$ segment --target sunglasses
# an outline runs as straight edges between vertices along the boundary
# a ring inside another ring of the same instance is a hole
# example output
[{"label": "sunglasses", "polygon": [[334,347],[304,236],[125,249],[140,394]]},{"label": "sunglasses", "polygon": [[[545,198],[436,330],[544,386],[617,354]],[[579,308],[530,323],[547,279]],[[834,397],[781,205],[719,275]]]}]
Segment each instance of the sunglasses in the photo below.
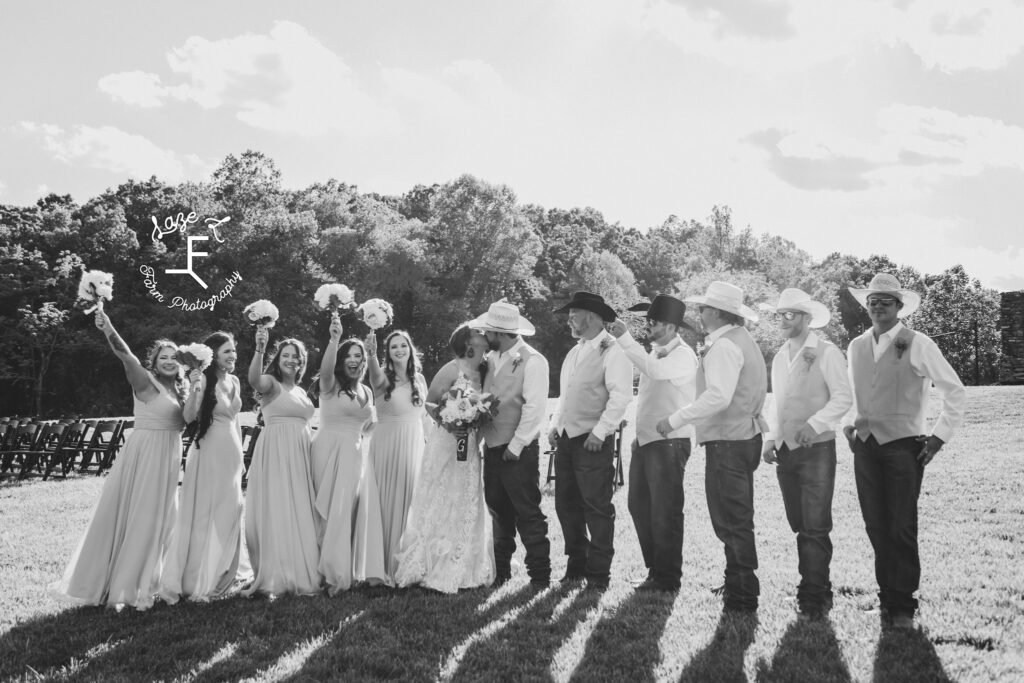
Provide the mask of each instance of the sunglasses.
[{"label": "sunglasses", "polygon": [[777,311],[776,315],[787,321],[793,321],[797,316],[802,315],[802,312],[792,311]]},{"label": "sunglasses", "polygon": [[874,306],[879,305],[885,307],[889,307],[894,305],[898,302],[895,298],[887,297],[869,297],[867,300],[867,304],[870,306]]}]

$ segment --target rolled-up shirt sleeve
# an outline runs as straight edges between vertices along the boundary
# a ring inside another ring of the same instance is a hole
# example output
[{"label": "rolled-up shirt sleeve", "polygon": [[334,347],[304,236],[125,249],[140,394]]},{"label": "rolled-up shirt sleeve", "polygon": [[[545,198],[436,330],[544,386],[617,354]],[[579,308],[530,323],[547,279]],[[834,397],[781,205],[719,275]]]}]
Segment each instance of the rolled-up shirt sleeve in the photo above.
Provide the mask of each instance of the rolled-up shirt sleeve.
[{"label": "rolled-up shirt sleeve", "polygon": [[924,378],[931,380],[942,396],[942,407],[931,434],[947,443],[962,423],[966,401],[965,388],[956,372],[945,358],[933,340],[922,335],[917,335],[910,347],[910,363],[915,372]]},{"label": "rolled-up shirt sleeve", "polygon": [[547,401],[549,390],[549,367],[547,361],[543,356],[535,354],[530,356],[524,365],[523,400],[522,412],[519,424],[512,439],[507,446],[508,450],[518,456],[524,447],[537,438],[543,424],[546,413]]},{"label": "rolled-up shirt sleeve", "polygon": [[661,380],[687,382],[692,381],[696,374],[697,367],[696,363],[685,362],[686,357],[680,354],[671,353],[660,358],[646,352],[640,344],[627,332],[616,340],[631,363],[643,374],[653,380]]},{"label": "rolled-up shirt sleeve", "polygon": [[604,362],[605,376],[605,385],[609,394],[605,409],[602,413],[598,423],[590,432],[601,441],[617,430],[633,397],[633,370],[632,365],[621,349],[612,344],[605,352],[606,357]]},{"label": "rolled-up shirt sleeve", "polygon": [[808,424],[819,434],[827,431],[834,430],[849,410],[853,402],[853,395],[848,375],[846,359],[841,350],[831,345],[824,345],[821,362],[821,368],[829,393],[829,400],[823,407],[808,419]]},{"label": "rolled-up shirt sleeve", "polygon": [[719,338],[709,348],[704,358],[704,368],[706,389],[693,403],[678,410],[668,418],[673,429],[677,429],[686,424],[693,424],[707,419],[728,407],[732,400],[739,378],[744,359],[743,353],[738,346],[729,339]]}]

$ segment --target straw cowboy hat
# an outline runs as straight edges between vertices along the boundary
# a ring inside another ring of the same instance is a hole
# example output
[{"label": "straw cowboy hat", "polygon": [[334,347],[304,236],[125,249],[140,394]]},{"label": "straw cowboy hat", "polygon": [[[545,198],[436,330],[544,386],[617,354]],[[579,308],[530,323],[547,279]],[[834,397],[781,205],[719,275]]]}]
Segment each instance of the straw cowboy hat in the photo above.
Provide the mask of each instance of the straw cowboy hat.
[{"label": "straw cowboy hat", "polygon": [[809,314],[812,318],[808,324],[809,328],[821,328],[828,324],[831,318],[831,313],[825,305],[812,299],[808,294],[797,288],[786,288],[781,292],[777,306],[766,305],[762,307],[772,312],[779,312],[794,311]]},{"label": "straw cowboy hat", "polygon": [[720,281],[713,281],[709,285],[704,296],[691,296],[684,299],[685,303],[708,306],[738,315],[752,322],[757,322],[759,317],[755,311],[743,304],[743,290],[735,285]]},{"label": "straw cowboy hat", "polygon": [[849,288],[850,293],[864,308],[868,310],[867,297],[872,294],[883,294],[891,296],[901,301],[903,305],[897,314],[897,318],[906,318],[915,312],[921,304],[921,296],[913,290],[902,288],[901,284],[895,276],[887,273],[879,273],[874,276],[866,289]]},{"label": "straw cowboy hat", "polygon": [[481,330],[530,336],[535,334],[535,327],[527,319],[520,315],[518,307],[513,304],[504,301],[500,301],[491,304],[485,314],[469,322],[469,327]]},{"label": "straw cowboy hat", "polygon": [[565,305],[553,311],[555,313],[568,312],[569,309],[573,308],[591,311],[600,316],[604,322],[613,322],[617,317],[615,312],[605,301],[600,295],[582,291],[573,294],[572,299]]},{"label": "straw cowboy hat", "polygon": [[650,303],[642,302],[632,306],[627,310],[635,312],[644,312],[647,318],[692,330],[695,329],[684,320],[686,310],[686,306],[684,302],[674,297],[658,293]]}]

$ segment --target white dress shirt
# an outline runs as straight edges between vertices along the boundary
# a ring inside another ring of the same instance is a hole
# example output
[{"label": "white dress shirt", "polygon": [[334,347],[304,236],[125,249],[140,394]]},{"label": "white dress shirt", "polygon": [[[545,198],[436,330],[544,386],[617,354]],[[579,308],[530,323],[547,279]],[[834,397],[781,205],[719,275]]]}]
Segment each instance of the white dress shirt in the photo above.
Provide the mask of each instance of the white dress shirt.
[{"label": "white dress shirt", "polygon": [[825,406],[813,415],[807,421],[817,434],[834,429],[848,412],[853,400],[853,396],[845,358],[839,348],[830,344],[819,344],[819,337],[811,330],[800,348],[795,353],[791,353],[792,345],[787,341],[772,361],[772,391],[775,403],[768,440],[781,440],[780,430],[782,410],[787,397],[788,381],[795,365],[803,361],[803,349],[823,348],[820,359],[820,366],[829,394],[829,399]]},{"label": "white dress shirt", "polygon": [[[547,402],[549,387],[548,365],[537,352],[528,356],[523,366],[524,376],[522,393],[524,401],[519,425],[506,449],[518,456],[524,447],[536,439],[542,427],[547,411]],[[498,371],[508,362],[513,362],[520,357],[520,351],[526,342],[520,337],[511,348],[504,352],[492,351],[494,362],[494,372]]]},{"label": "white dress shirt", "polygon": [[578,361],[584,354],[601,353],[600,345],[606,341],[608,346],[603,355],[605,382],[609,395],[605,408],[591,434],[602,441],[618,429],[633,396],[633,376],[632,365],[621,349],[614,343],[615,339],[603,328],[592,340],[581,339],[568,353],[562,365],[560,373],[560,395],[551,423],[560,433],[563,428],[561,418],[564,408],[565,395],[564,390],[568,385]]},{"label": "white dress shirt", "polygon": [[672,428],[677,429],[684,424],[693,424],[709,418],[727,408],[731,403],[739,378],[744,359],[743,351],[731,340],[722,338],[725,333],[737,327],[736,325],[725,325],[709,333],[705,340],[706,348],[703,361],[706,389],[694,402],[674,413],[669,419]]},{"label": "white dress shirt", "polygon": [[[962,423],[966,401],[966,392],[960,379],[932,339],[922,334],[916,334],[913,341],[909,346],[909,359],[911,368],[920,378],[930,380],[939,391],[942,397],[942,407],[931,434],[947,443]],[[873,352],[876,362],[905,326],[898,321],[895,326],[876,338],[872,333]],[[858,417],[856,400],[849,424],[853,425]],[[852,385],[853,381],[852,364],[850,364],[849,377]]]},{"label": "white dress shirt", "polygon": [[[674,389],[672,397],[676,406],[686,406],[693,402],[695,394],[695,379],[698,368],[697,355],[677,334],[665,346],[652,342],[649,354],[627,331],[616,340],[627,357],[642,375],[639,388],[638,405],[643,405],[649,382],[669,382]],[[666,436],[671,439],[688,438],[694,440],[693,425],[684,425]],[[659,440],[661,435],[650,434],[647,440]],[[638,440],[643,444],[638,430]],[[638,424],[642,416],[638,415]]]}]

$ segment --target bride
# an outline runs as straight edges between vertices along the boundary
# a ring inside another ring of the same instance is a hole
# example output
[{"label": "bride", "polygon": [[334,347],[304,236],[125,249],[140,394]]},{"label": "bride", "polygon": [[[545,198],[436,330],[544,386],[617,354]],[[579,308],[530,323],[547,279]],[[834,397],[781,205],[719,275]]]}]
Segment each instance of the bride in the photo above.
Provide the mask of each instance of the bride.
[{"label": "bride", "polygon": [[[445,593],[456,593],[459,589],[490,585],[495,577],[491,518],[485,503],[482,482],[482,464],[476,432],[469,432],[468,457],[463,461],[456,460],[456,437],[443,428],[436,428],[428,439],[402,540],[395,580],[398,586],[420,585]],[[437,373],[428,389],[427,404],[433,417],[437,418],[437,402],[459,377],[467,378],[476,390],[481,390],[487,366],[483,359],[488,347],[485,336],[463,324],[452,333],[449,344],[456,357]]]}]

